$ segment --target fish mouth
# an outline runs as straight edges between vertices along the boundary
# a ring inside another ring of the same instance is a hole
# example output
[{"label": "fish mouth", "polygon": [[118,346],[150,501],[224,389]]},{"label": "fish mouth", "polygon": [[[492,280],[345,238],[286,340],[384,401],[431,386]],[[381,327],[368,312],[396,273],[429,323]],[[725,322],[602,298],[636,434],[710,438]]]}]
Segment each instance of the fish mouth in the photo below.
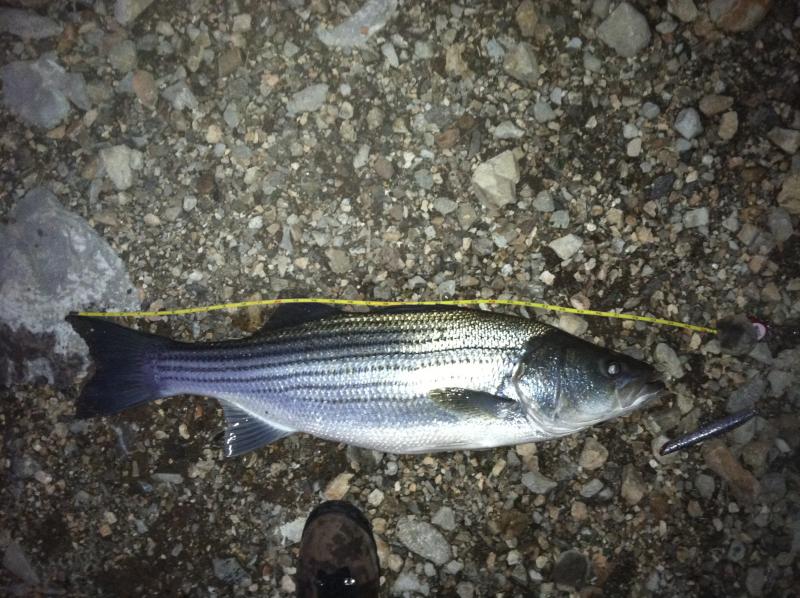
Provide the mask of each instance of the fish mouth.
[{"label": "fish mouth", "polygon": [[659,373],[654,373],[647,379],[638,384],[633,383],[625,386],[630,389],[621,398],[621,402],[626,410],[632,410],[643,406],[653,401],[662,395],[666,390],[666,386]]}]

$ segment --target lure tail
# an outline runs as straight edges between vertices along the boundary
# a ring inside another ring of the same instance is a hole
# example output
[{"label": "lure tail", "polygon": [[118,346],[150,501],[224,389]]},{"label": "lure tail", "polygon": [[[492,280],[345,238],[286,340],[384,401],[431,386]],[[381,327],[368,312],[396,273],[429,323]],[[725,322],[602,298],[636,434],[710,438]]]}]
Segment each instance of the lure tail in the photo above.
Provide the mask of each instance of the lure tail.
[{"label": "lure tail", "polygon": [[154,372],[154,365],[161,351],[176,343],[169,339],[123,327],[102,319],[71,315],[65,319],[87,344],[94,364],[94,375],[84,387],[77,402],[76,414],[79,419],[113,414],[138,404],[162,398]]}]

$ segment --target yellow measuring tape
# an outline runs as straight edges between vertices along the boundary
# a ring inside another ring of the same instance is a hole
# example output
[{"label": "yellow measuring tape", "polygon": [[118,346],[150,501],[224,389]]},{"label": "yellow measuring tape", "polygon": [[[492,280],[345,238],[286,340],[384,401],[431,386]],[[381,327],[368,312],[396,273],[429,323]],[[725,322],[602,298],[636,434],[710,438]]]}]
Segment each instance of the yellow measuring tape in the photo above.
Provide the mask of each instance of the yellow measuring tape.
[{"label": "yellow measuring tape", "polygon": [[443,305],[462,306],[489,304],[541,309],[587,316],[595,316],[644,322],[681,328],[699,332],[715,334],[717,329],[647,316],[573,308],[529,301],[506,299],[475,299],[396,301],[317,298],[285,298],[277,299],[256,300],[188,308],[154,311],[133,311],[77,312],[82,316],[109,317],[153,317],[183,315],[258,306],[271,306],[285,304],[307,303],[375,307],[412,306],[439,306]]}]

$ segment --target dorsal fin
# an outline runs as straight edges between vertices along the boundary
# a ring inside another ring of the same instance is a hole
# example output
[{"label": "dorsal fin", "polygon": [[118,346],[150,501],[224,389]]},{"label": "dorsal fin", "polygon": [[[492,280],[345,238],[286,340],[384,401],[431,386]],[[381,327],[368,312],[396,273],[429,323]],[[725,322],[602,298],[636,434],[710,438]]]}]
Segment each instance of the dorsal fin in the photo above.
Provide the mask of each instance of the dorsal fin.
[{"label": "dorsal fin", "polygon": [[263,326],[261,330],[263,332],[277,330],[300,325],[306,323],[315,321],[343,313],[339,309],[331,305],[309,302],[302,303],[291,303],[279,305],[276,310]]},{"label": "dorsal fin", "polygon": [[400,305],[396,306],[385,307],[374,310],[377,313],[424,313],[439,312],[462,311],[466,311],[470,308],[454,305]]},{"label": "dorsal fin", "polygon": [[294,433],[294,430],[283,428],[260,419],[226,401],[221,400],[227,425],[225,434],[224,449],[226,457],[237,456],[254,450]]}]

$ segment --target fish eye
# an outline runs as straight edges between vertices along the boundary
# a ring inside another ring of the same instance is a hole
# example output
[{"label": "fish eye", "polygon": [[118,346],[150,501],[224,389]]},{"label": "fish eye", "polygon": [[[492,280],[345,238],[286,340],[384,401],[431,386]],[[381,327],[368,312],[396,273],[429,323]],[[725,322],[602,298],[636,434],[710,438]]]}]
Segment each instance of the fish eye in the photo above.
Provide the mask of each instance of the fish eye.
[{"label": "fish eye", "polygon": [[622,369],[621,365],[617,362],[612,361],[607,363],[606,368],[607,373],[611,378],[615,377],[621,373]]}]

